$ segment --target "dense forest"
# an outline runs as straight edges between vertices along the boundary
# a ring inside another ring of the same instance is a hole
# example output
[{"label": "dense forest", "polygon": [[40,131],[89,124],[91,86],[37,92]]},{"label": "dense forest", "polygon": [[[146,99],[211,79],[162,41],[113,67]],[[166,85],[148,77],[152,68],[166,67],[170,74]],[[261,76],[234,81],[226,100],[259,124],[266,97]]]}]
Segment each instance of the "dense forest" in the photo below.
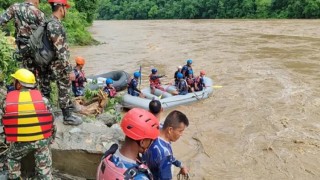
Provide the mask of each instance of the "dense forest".
[{"label": "dense forest", "polygon": [[[97,11],[97,18],[100,19],[173,19],[214,19],[218,18],[222,19],[235,18],[302,18],[307,19],[320,17],[320,0],[99,0],[99,7]],[[84,1],[96,1],[94,0],[81,0]]]}]

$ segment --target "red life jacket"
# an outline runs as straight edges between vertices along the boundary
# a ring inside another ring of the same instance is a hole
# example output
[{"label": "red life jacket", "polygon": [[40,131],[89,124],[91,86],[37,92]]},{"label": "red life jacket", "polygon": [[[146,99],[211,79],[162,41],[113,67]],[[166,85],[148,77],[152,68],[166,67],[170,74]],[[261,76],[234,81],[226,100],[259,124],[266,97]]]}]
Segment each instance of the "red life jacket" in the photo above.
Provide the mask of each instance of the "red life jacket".
[{"label": "red life jacket", "polygon": [[41,92],[37,90],[21,91],[16,90],[8,93],[6,98],[6,102],[5,113],[2,120],[4,127],[4,131],[6,138],[7,142],[30,142],[48,138],[52,135],[53,121],[53,115],[48,109],[42,98]]},{"label": "red life jacket", "polygon": [[108,93],[109,97],[115,97],[117,93],[115,88],[113,87],[114,88],[109,88],[107,85],[104,89],[104,91]]},{"label": "red life jacket", "polygon": [[74,82],[75,87],[84,87],[85,78],[85,74],[84,71],[80,70],[78,70],[75,68],[74,67],[74,71],[76,78]]},{"label": "red life jacket", "polygon": [[160,79],[158,76],[159,75],[154,74],[150,74],[149,76],[150,86],[159,86],[161,84]]},{"label": "red life jacket", "polygon": [[188,76],[186,80],[188,85],[190,86],[194,86],[195,81],[194,78],[190,78]]}]

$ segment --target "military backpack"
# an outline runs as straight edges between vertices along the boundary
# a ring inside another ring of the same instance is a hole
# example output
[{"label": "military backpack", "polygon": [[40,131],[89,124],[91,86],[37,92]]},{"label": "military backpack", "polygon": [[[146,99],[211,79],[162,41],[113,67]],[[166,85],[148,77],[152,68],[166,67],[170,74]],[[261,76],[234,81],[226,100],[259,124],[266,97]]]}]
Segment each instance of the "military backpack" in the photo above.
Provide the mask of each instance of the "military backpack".
[{"label": "military backpack", "polygon": [[31,50],[31,52],[34,58],[35,63],[40,67],[43,68],[47,67],[51,61],[52,61],[55,56],[55,52],[54,49],[53,44],[49,39],[47,31],[47,24],[53,20],[49,20],[44,23],[44,25],[40,26],[34,31],[33,32],[28,41],[28,44]]}]

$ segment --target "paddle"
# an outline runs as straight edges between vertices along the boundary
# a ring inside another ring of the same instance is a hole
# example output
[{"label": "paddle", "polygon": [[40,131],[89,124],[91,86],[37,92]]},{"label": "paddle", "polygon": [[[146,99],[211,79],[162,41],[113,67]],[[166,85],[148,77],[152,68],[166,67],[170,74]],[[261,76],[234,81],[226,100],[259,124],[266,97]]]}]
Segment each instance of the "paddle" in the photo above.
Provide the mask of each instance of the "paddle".
[{"label": "paddle", "polygon": [[207,87],[212,87],[216,89],[222,88],[224,86],[218,85],[214,85],[210,86],[204,86]]},{"label": "paddle", "polygon": [[222,88],[224,86],[219,85],[215,85],[211,87],[215,88],[218,89],[218,88]]},{"label": "paddle", "polygon": [[140,64],[139,74],[140,72],[140,78],[139,89],[141,89],[142,77],[142,66]]}]

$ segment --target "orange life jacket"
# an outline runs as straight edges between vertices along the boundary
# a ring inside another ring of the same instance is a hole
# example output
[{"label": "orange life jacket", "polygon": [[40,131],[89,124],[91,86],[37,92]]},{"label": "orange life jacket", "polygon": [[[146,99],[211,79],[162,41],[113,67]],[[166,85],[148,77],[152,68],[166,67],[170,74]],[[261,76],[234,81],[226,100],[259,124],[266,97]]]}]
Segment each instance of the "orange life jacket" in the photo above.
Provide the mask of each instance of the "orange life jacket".
[{"label": "orange life jacket", "polygon": [[162,83],[160,81],[160,77],[158,75],[154,74],[150,74],[149,76],[150,86],[158,86]]},{"label": "orange life jacket", "polygon": [[53,121],[53,115],[48,109],[42,98],[41,92],[37,90],[21,91],[16,90],[8,93],[6,98],[6,102],[5,113],[2,120],[3,122],[6,139],[7,142],[30,142],[48,138],[52,135]]}]

